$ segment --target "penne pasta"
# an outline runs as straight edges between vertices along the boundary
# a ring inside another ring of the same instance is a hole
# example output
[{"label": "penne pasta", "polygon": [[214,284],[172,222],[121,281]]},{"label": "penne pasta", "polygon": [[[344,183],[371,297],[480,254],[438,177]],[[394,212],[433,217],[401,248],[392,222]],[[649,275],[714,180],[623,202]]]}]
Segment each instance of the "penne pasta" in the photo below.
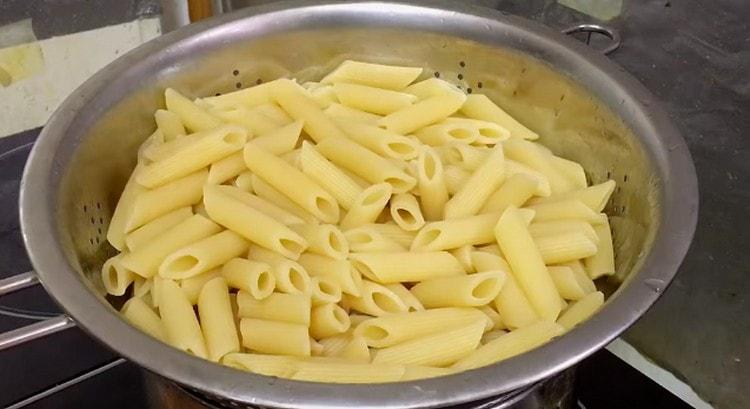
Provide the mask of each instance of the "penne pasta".
[{"label": "penne pasta", "polygon": [[568,181],[574,189],[582,189],[588,186],[586,175],[582,166],[576,162],[562,158],[557,156],[551,155],[552,166],[560,172]]},{"label": "penne pasta", "polygon": [[387,238],[371,227],[377,224],[369,224],[348,230],[344,233],[350,246],[350,250],[354,253],[372,253],[395,252],[402,252],[408,249],[395,241]]},{"label": "penne pasta", "polygon": [[271,186],[256,175],[251,175],[251,183],[253,192],[259,197],[279,208],[281,208],[307,223],[318,223],[319,221],[315,216],[295,203],[290,201],[286,196]]},{"label": "penne pasta", "polygon": [[388,224],[370,224],[361,227],[379,234],[385,238],[398,243],[405,248],[408,248],[416,235],[416,232],[410,232],[402,229],[395,224],[386,223]]},{"label": "penne pasta", "polygon": [[479,308],[480,311],[490,320],[492,324],[489,330],[484,331],[486,332],[492,330],[503,329],[504,325],[499,314],[493,307],[489,304]]},{"label": "penne pasta", "polygon": [[271,355],[244,353],[229,353],[222,360],[223,364],[234,368],[259,374],[269,376],[289,378],[293,376],[297,369],[297,361],[293,358],[289,356]]},{"label": "penne pasta", "polygon": [[529,176],[537,181],[537,187],[534,193],[534,195],[542,197],[547,197],[551,195],[551,188],[548,179],[541,173],[521,163],[506,158],[505,164],[506,168],[507,176],[511,177],[518,174],[523,174]]},{"label": "penne pasta", "polygon": [[486,147],[479,147],[457,142],[453,142],[441,147],[440,151],[444,161],[449,164],[461,167],[466,170],[472,172],[479,168],[489,156],[491,149]]},{"label": "penne pasta", "polygon": [[217,362],[226,354],[240,351],[240,346],[229,296],[229,291],[226,281],[221,277],[217,277],[206,283],[201,290],[198,301],[198,310],[203,336],[207,346],[208,359]]},{"label": "penne pasta", "polygon": [[471,254],[476,249],[471,245],[464,245],[460,247],[450,250],[449,253],[455,257],[459,262],[463,268],[465,272],[470,273],[474,273],[476,271],[471,260]]},{"label": "penne pasta", "polygon": [[249,244],[243,237],[229,230],[225,230],[184,247],[168,255],[161,263],[158,272],[161,277],[174,279],[185,279],[213,269],[246,252]]},{"label": "penne pasta", "polygon": [[574,199],[572,200],[566,200],[555,202],[544,203],[527,206],[527,208],[536,211],[535,221],[539,222],[543,222],[570,219],[577,219],[584,220],[592,224],[600,224],[602,221],[598,213],[596,213],[580,201]]},{"label": "penne pasta", "polygon": [[160,317],[139,297],[133,297],[126,302],[122,307],[120,311],[124,318],[134,326],[140,330],[163,342],[168,342],[168,338]]},{"label": "penne pasta", "polygon": [[349,260],[338,260],[326,256],[310,253],[303,253],[297,261],[312,277],[324,276],[335,280],[343,293],[357,296],[361,295],[360,288],[362,280],[360,273],[352,267]]},{"label": "penne pasta", "polygon": [[310,340],[307,327],[303,325],[294,324],[250,318],[242,318],[240,322],[240,329],[242,337],[242,345],[250,350],[266,354],[276,354],[302,357],[311,355]]},{"label": "penne pasta", "polygon": [[494,227],[500,217],[499,212],[480,215],[433,222],[428,223],[420,230],[412,243],[411,248],[412,251],[435,251],[453,249],[467,245],[479,245],[491,243],[495,241],[494,232]]},{"label": "penne pasta", "polygon": [[452,84],[446,81],[436,78],[429,78],[410,85],[402,91],[416,96],[421,100],[426,99],[430,97],[437,96],[452,92],[455,93],[462,94],[462,91]]},{"label": "penne pasta", "polygon": [[424,147],[421,151],[417,160],[417,176],[418,188],[422,210],[426,219],[432,221],[438,220],[442,218],[445,205],[449,198],[444,171],[443,165],[435,150],[429,147]]},{"label": "penne pasta", "polygon": [[275,252],[256,245],[251,245],[248,254],[248,259],[259,261],[269,264],[276,281],[276,288],[282,292],[296,294],[296,293],[311,294],[311,283],[309,275],[305,269],[298,263],[283,256]]},{"label": "penne pasta", "polygon": [[476,321],[464,326],[443,332],[440,332],[381,349],[376,352],[372,363],[437,366],[447,366],[470,354],[478,346],[484,330],[484,322]]},{"label": "penne pasta", "polygon": [[341,229],[345,231],[367,224],[374,223],[389,201],[393,190],[392,185],[387,183],[380,183],[371,186],[360,193],[355,200],[349,210],[339,223]]},{"label": "penne pasta", "polygon": [[278,252],[288,258],[297,259],[307,246],[307,242],[299,235],[282,224],[241,201],[235,199],[217,186],[207,185],[204,189],[204,202],[207,211],[213,220],[234,232],[255,243]]},{"label": "penne pasta", "polygon": [[558,291],[563,298],[567,300],[579,300],[589,293],[594,291],[591,291],[589,286],[594,284],[585,274],[583,276],[576,274],[572,268],[567,266],[548,266],[548,270],[555,284]]},{"label": "penne pasta", "polygon": [[351,265],[364,276],[373,281],[383,284],[387,284],[403,282],[414,282],[441,277],[460,275],[464,275],[464,270],[460,263],[448,252],[400,252],[396,253],[354,253],[350,255]]},{"label": "penne pasta", "polygon": [[342,290],[336,278],[329,275],[321,275],[319,276],[315,276],[311,278],[311,298],[313,306],[317,306],[325,304],[334,304],[339,302],[342,297]]},{"label": "penne pasta", "polygon": [[316,339],[328,337],[344,333],[349,329],[350,325],[349,317],[344,309],[334,303],[328,303],[313,308],[311,312],[310,329],[310,335]]},{"label": "penne pasta", "polygon": [[359,110],[336,103],[332,103],[325,109],[324,113],[329,117],[335,119],[341,119],[354,121],[373,125],[377,125],[377,123],[382,117],[382,116]]},{"label": "penne pasta", "polygon": [[310,325],[311,299],[309,295],[299,293],[295,294],[288,294],[275,292],[266,297],[261,300],[256,299],[248,292],[241,290],[237,293],[238,315],[243,318],[255,318],[265,320],[284,322],[301,325],[306,327]]},{"label": "penne pasta", "polygon": [[574,328],[575,326],[588,319],[604,304],[604,296],[602,292],[597,291],[588,294],[571,304],[560,316],[556,322],[567,331],[568,331]]},{"label": "penne pasta", "polygon": [[550,155],[538,148],[537,144],[518,138],[511,138],[502,143],[507,157],[526,165],[536,170],[544,175],[549,182],[552,194],[559,194],[574,190],[574,186],[562,175],[557,170],[552,164]]},{"label": "penne pasta", "polygon": [[379,316],[402,312],[406,312],[408,308],[397,294],[385,287],[381,285],[368,280],[362,280],[361,289],[361,295],[358,297],[348,295],[344,295],[342,299],[344,306],[368,315],[375,316]]},{"label": "penne pasta", "polygon": [[367,345],[362,337],[352,337],[343,347],[336,356],[340,357],[352,362],[363,363],[371,363],[371,355]]},{"label": "penne pasta", "polygon": [[533,140],[538,139],[539,135],[529,129],[520,123],[494,103],[486,96],[481,94],[472,94],[467,96],[465,103],[461,107],[461,112],[468,117],[496,123],[509,131],[511,136],[518,138]]},{"label": "penne pasta", "polygon": [[409,312],[414,311],[424,311],[425,309],[421,303],[403,284],[399,283],[394,283],[385,285],[386,288],[390,290],[400,298],[406,306]]},{"label": "penne pasta", "polygon": [[288,226],[294,231],[304,238],[308,244],[306,251],[340,260],[346,259],[349,253],[349,244],[346,238],[339,228],[334,225],[326,224],[295,224]]},{"label": "penne pasta", "polygon": [[194,305],[197,304],[200,293],[205,283],[213,279],[221,276],[221,269],[214,269],[183,280],[180,280],[179,285],[189,302]]},{"label": "penne pasta", "polygon": [[471,175],[470,172],[458,166],[450,165],[444,165],[444,177],[447,189],[450,195],[455,195],[467,181]]},{"label": "penne pasta", "polygon": [[504,183],[487,199],[479,213],[501,212],[510,206],[520,207],[530,199],[537,192],[539,183],[537,179],[527,174],[519,173],[508,176]]},{"label": "penne pasta", "polygon": [[457,111],[462,105],[466,99],[465,94],[453,93],[431,97],[420,101],[394,112],[389,114],[378,121],[378,125],[390,131],[401,134],[409,134],[421,128],[441,121]]},{"label": "penne pasta", "polygon": [[390,212],[393,219],[399,227],[407,231],[415,231],[420,229],[425,223],[425,221],[417,199],[413,195],[406,193],[394,194],[390,201]]},{"label": "penne pasta", "polygon": [[272,102],[271,93],[271,89],[276,86],[279,82],[286,81],[285,79],[279,79],[255,86],[227,93],[221,95],[203,98],[203,101],[217,108],[231,108],[241,106],[251,108]]},{"label": "penne pasta", "polygon": [[599,238],[598,251],[592,256],[584,259],[584,263],[586,271],[591,279],[594,280],[603,276],[615,275],[615,266],[614,251],[612,241],[612,237],[608,220],[604,218],[604,223],[600,224],[594,226],[594,230]]},{"label": "penne pasta", "polygon": [[167,88],[164,93],[167,110],[175,114],[180,120],[184,127],[193,132],[198,132],[210,130],[221,126],[221,121],[213,116],[197,105],[173,89]]},{"label": "penne pasta", "polygon": [[193,307],[177,284],[173,280],[165,279],[160,282],[158,294],[158,302],[159,310],[167,339],[170,345],[181,350],[185,351],[202,358],[207,358],[208,356],[204,339],[200,325],[194,312]]},{"label": "penne pasta", "polygon": [[410,160],[416,158],[419,152],[419,143],[407,137],[381,128],[374,125],[353,120],[337,119],[336,123],[350,139],[381,156],[388,158],[404,160]]},{"label": "penne pasta", "polygon": [[119,296],[124,295],[127,289],[135,279],[136,275],[122,264],[122,259],[125,253],[121,253],[114,256],[105,261],[101,270],[101,279],[107,293],[112,295]]},{"label": "penne pasta", "polygon": [[162,134],[165,142],[173,140],[181,136],[186,135],[186,130],[179,116],[175,113],[167,110],[160,109],[155,112],[154,118],[158,129]]},{"label": "penne pasta", "polygon": [[362,188],[344,172],[318,152],[313,145],[307,142],[303,142],[300,154],[300,162],[301,170],[330,194],[333,196],[341,207],[348,210],[353,206],[356,199],[362,192]]},{"label": "penne pasta", "polygon": [[552,264],[566,262],[592,256],[597,253],[597,245],[588,237],[580,231],[569,232],[546,236],[535,237],[534,242],[546,264]]},{"label": "penne pasta", "polygon": [[494,300],[501,290],[506,279],[506,273],[500,270],[476,273],[469,275],[463,275],[433,278],[422,281],[410,289],[411,293],[427,308],[448,307],[468,307],[485,305]]},{"label": "penne pasta", "polygon": [[176,209],[153,220],[128,234],[125,238],[125,242],[129,250],[133,251],[141,247],[152,240],[161,233],[175,226],[193,215],[192,208],[188,206]]},{"label": "penne pasta", "polygon": [[562,234],[577,233],[581,234],[597,245],[600,240],[591,224],[583,220],[569,219],[562,219],[553,221],[533,223],[529,225],[529,232],[534,238],[546,236],[552,236]]},{"label": "penne pasta", "polygon": [[542,198],[536,198],[530,201],[530,204],[537,204],[557,202],[572,200],[579,200],[595,212],[601,212],[605,207],[615,188],[616,183],[612,180],[595,185],[553,196]]},{"label": "penne pasta", "polygon": [[501,185],[504,180],[504,166],[503,145],[498,145],[493,148],[491,153],[481,166],[475,171],[471,175],[462,186],[446,204],[444,214],[446,219],[452,219],[474,215],[478,212],[493,192]]},{"label": "penne pasta", "polygon": [[300,218],[286,210],[281,208],[270,202],[251,193],[246,192],[241,189],[228,186],[218,186],[214,189],[225,195],[229,196],[233,199],[238,201],[260,212],[285,225],[301,224],[305,222]]},{"label": "penne pasta", "polygon": [[346,60],[320,81],[322,84],[347,83],[352,83],[394,90],[400,90],[404,88],[416,79],[422,72],[422,67],[406,67],[377,64]]},{"label": "penne pasta", "polygon": [[333,84],[333,91],[340,102],[343,105],[364,111],[381,115],[386,115],[404,108],[416,102],[417,97],[411,94],[380,88],[357,84],[345,83],[340,82]]},{"label": "penne pasta", "polygon": [[305,94],[304,89],[300,87],[290,80],[280,80],[271,90],[271,94],[275,102],[279,104],[291,117],[298,121],[304,121],[303,129],[317,144],[328,138],[342,138],[346,136],[343,133],[323,112],[317,103],[310,97]]},{"label": "penne pasta", "polygon": [[227,282],[228,286],[235,289],[245,291],[251,295],[257,300],[261,300],[271,295],[276,285],[275,277],[271,271],[270,265],[241,258],[234,258],[225,263],[221,269],[221,275]]}]

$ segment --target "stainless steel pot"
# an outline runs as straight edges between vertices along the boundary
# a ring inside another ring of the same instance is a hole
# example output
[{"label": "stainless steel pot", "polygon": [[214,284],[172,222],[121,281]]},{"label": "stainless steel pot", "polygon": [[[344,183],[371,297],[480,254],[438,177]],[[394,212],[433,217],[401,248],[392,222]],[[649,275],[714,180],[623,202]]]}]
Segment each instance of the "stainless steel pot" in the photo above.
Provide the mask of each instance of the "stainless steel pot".
[{"label": "stainless steel pot", "polygon": [[[49,120],[30,157],[23,178],[20,204],[23,235],[33,266],[46,289],[83,329],[125,357],[169,379],[223,401],[238,404],[283,407],[432,407],[476,400],[513,391],[560,372],[607,344],[643,314],[671,281],[689,245],[696,225],[698,201],[695,171],[683,139],[647,90],[621,69],[588,47],[535,23],[490,10],[443,2],[429,2],[422,6],[372,2],[349,4],[300,3],[296,1],[249,9],[183,28],[143,45],[103,69],[72,94]],[[122,320],[104,295],[97,277],[102,261],[113,252],[104,239],[110,215],[125,181],[134,166],[136,148],[153,129],[152,113],[161,106],[164,87],[175,87],[192,96],[206,96],[286,75],[303,80],[315,79],[345,58],[423,65],[430,74],[452,81],[470,92],[483,92],[543,136],[542,142],[558,154],[582,163],[593,183],[613,177],[619,184],[607,211],[612,218],[618,275],[603,284],[610,289],[607,303],[597,315],[565,336],[527,354],[484,368],[437,379],[380,385],[337,385],[291,381],[244,373],[190,356],[146,336]],[[63,317],[0,337],[0,348],[72,325],[69,317]],[[0,283],[0,294],[33,283],[33,275]]]}]

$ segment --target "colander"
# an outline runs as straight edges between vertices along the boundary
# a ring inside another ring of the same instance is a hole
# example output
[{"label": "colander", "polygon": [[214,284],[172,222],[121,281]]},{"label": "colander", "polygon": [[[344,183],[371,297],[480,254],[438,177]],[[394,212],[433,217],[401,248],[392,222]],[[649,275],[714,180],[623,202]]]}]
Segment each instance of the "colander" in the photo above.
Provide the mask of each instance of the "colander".
[{"label": "colander", "polygon": [[[158,374],[231,406],[310,407],[433,407],[471,401],[513,391],[561,372],[607,344],[640,317],[656,300],[674,276],[688,248],[696,225],[698,200],[695,171],[686,144],[653,97],[643,86],[605,57],[574,40],[534,23],[491,10],[442,1],[413,5],[378,2],[340,3],[290,2],[248,9],[183,28],[147,43],[110,64],[75,91],[52,116],[31,153],[22,182],[20,209],[24,241],[37,274],[47,291],[70,314],[0,337],[1,348],[76,324],[121,355]],[[592,184],[613,178],[618,185],[606,212],[611,216],[618,274],[598,283],[608,294],[607,304],[593,318],[551,343],[523,355],[490,366],[445,377],[402,383],[367,385],[339,385],[293,381],[245,373],[188,355],[141,333],[121,319],[116,309],[123,300],[106,298],[98,277],[101,265],[114,251],[104,240],[109,220],[126,180],[135,165],[137,147],[154,130],[153,111],[163,106],[163,89],[171,86],[192,97],[214,95],[285,76],[304,81],[317,79],[345,59],[424,66],[426,75],[449,80],[470,93],[484,93],[541,136],[541,142],[559,155],[582,163]],[[30,275],[0,284],[0,293],[21,288],[35,281]]]}]

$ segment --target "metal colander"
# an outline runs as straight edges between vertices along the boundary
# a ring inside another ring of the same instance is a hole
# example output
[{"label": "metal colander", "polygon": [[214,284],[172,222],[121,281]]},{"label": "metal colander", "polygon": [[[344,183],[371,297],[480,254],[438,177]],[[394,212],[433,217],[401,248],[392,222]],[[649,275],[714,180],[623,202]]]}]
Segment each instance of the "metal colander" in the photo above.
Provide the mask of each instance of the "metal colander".
[{"label": "metal colander", "polygon": [[[377,405],[418,407],[453,404],[505,393],[559,372],[605,345],[644,313],[675,274],[692,236],[697,215],[697,188],[693,166],[684,142],[646,89],[602,56],[571,39],[527,21],[486,10],[434,1],[423,7],[384,3],[333,4],[285,3],[246,10],[181,29],[146,44],[111,64],[82,86],[63,104],[44,130],[32,154],[24,176],[20,215],[28,252],[45,287],[80,326],[124,356],[165,377],[226,402],[242,405],[343,407]],[[163,106],[163,89],[172,86],[191,98],[218,94],[285,76],[304,81],[318,79],[345,59],[426,67],[424,76],[438,76],[472,93],[484,93],[541,136],[540,141],[559,155],[582,163],[592,184],[614,178],[618,185],[606,212],[611,216],[618,274],[603,283],[610,297],[601,312],[578,328],[542,348],[489,367],[437,379],[382,385],[331,385],[283,380],[239,372],[184,354],[142,334],[121,320],[106,298],[98,278],[102,262],[114,252],[104,239],[110,216],[135,162],[137,148],[154,129],[153,112]]]}]

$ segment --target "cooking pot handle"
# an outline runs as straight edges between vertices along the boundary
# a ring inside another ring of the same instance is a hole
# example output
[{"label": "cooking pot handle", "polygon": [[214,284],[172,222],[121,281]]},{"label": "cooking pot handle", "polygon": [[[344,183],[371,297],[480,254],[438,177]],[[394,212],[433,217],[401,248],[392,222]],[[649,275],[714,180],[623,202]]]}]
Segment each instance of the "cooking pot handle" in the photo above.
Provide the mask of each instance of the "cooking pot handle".
[{"label": "cooking pot handle", "polygon": [[[0,334],[0,351],[49,335],[68,328],[74,327],[75,323],[71,318],[65,315],[60,315],[33,324]],[[40,283],[34,272],[30,271],[0,280],[0,296],[12,293]]]},{"label": "cooking pot handle", "polygon": [[586,40],[586,44],[590,43],[592,33],[599,33],[609,38],[611,42],[608,46],[601,50],[600,51],[607,56],[615,51],[621,46],[622,40],[618,31],[611,27],[599,24],[588,24],[578,24],[561,30],[562,33],[569,35],[577,33],[587,33],[588,35]]}]

